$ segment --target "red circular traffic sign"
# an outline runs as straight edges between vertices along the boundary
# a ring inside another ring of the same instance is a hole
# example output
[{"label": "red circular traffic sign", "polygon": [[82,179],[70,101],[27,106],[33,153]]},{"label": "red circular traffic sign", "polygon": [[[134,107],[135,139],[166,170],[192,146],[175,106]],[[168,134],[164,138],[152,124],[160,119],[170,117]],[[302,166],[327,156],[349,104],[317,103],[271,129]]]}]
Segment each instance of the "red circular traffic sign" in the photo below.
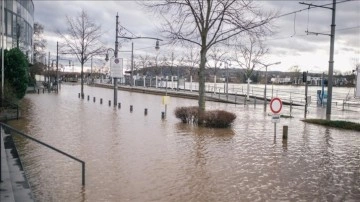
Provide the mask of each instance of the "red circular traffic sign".
[{"label": "red circular traffic sign", "polygon": [[270,108],[272,112],[276,114],[280,112],[282,108],[282,103],[281,99],[277,98],[273,98],[270,102]]}]

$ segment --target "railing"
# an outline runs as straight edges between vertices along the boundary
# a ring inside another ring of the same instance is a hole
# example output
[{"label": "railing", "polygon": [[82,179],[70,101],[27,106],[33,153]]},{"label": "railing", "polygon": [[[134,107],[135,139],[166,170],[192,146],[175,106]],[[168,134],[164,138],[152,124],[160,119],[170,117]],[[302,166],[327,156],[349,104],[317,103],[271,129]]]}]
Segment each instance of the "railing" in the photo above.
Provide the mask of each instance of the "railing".
[{"label": "railing", "polygon": [[[2,134],[1,135],[2,128],[13,131],[14,132],[19,135],[36,142],[48,148],[53,150],[70,158],[81,163],[82,167],[82,185],[85,186],[85,162],[75,157],[60,150],[43,142],[38,140],[23,133],[15,129],[10,126],[3,123],[0,123],[0,138]],[[1,142],[0,144],[0,152],[1,150]],[[0,174],[1,172],[1,164],[0,166]],[[1,175],[0,178],[1,180]]]}]

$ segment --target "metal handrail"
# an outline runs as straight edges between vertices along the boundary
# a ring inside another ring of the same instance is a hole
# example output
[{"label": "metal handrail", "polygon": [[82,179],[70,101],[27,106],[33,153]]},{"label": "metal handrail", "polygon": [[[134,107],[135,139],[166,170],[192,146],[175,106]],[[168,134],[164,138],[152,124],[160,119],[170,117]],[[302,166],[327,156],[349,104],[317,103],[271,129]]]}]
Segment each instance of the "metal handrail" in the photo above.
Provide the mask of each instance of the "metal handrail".
[{"label": "metal handrail", "polygon": [[[15,132],[20,135],[31,140],[36,142],[55,151],[68,157],[72,159],[81,163],[82,165],[82,185],[85,186],[85,162],[75,157],[60,150],[43,142],[25,134],[17,130],[6,124],[2,123],[0,123],[0,138],[1,136],[1,128],[3,127]],[[0,173],[1,171],[1,165],[0,167]],[[1,149],[1,145],[0,143],[0,147]]]}]

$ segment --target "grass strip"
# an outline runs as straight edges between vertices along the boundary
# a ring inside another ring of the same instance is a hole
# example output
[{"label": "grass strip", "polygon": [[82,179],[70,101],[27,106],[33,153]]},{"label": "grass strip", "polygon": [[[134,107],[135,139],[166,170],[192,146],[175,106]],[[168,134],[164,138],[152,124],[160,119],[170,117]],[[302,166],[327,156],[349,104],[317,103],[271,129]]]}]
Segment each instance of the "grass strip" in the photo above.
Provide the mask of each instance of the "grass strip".
[{"label": "grass strip", "polygon": [[304,119],[306,120],[301,120],[307,123],[311,123],[321,125],[326,126],[343,129],[350,130],[360,131],[360,125],[359,123],[349,122],[350,121],[333,120],[315,119]]}]

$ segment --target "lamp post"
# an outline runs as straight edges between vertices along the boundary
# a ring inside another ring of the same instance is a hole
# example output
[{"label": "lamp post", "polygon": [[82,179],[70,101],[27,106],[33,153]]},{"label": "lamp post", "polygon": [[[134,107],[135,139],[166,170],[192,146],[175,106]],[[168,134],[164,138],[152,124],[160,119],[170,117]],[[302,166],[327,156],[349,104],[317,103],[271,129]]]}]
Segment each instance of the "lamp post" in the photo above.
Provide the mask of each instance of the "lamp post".
[{"label": "lamp post", "polygon": [[[117,105],[117,78],[112,76],[114,80],[114,96],[113,100],[114,106],[115,108]],[[114,52],[114,56],[116,60],[117,58],[116,51],[114,49],[110,48],[108,48],[107,51],[105,59],[105,61],[109,61],[109,51],[113,51]],[[116,46],[117,48],[117,45]]]},{"label": "lamp post", "polygon": [[[148,37],[129,37],[119,36],[116,38],[130,39],[128,40],[141,39],[147,39],[156,40],[155,49],[157,52],[160,48],[159,43],[159,41],[164,41],[158,38]],[[132,41],[131,58],[131,71],[130,75],[131,75],[130,83],[131,87],[133,85],[132,81],[133,77],[134,63],[134,56],[133,52],[134,48],[134,44]],[[124,51],[127,52],[129,51]]]},{"label": "lamp post", "polygon": [[[129,37],[119,36],[119,21],[118,19],[119,17],[117,13],[116,18],[116,25],[115,44],[115,48],[113,49],[111,48],[107,49],[107,52],[105,60],[107,61],[109,60],[108,53],[109,50],[113,50],[114,52],[115,60],[118,60],[118,52],[119,52],[118,48],[119,42],[118,43],[118,38],[131,39],[138,39],[143,38],[156,40],[156,44],[155,49],[158,50],[159,48],[159,41],[163,41],[160,39],[149,37]],[[114,77],[114,107],[118,106],[117,105],[117,79],[118,78]],[[133,61],[132,61],[131,70],[131,78],[133,75]],[[132,53],[133,51],[133,45],[132,47]],[[132,55],[132,60],[133,60],[133,53]]]},{"label": "lamp post", "polygon": [[265,82],[264,97],[264,110],[266,113],[267,99],[267,69],[269,66],[281,64],[281,62],[279,62],[268,64],[264,64],[258,61],[253,61],[256,63],[260,64],[264,66],[266,70],[265,73]]}]

